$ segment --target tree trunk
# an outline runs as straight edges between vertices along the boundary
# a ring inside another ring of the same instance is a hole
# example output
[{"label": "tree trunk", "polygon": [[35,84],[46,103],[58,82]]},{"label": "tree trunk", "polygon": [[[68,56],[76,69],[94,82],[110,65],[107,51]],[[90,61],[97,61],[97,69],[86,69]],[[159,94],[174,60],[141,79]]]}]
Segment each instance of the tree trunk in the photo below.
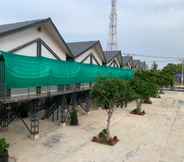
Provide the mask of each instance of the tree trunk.
[{"label": "tree trunk", "polygon": [[107,128],[106,126],[107,133],[107,137],[109,140],[110,136],[110,129],[111,119],[113,114],[113,110],[111,109],[110,109],[108,110],[107,111],[108,116],[107,121]]},{"label": "tree trunk", "polygon": [[160,94],[164,94],[164,92],[162,88],[160,88]]},{"label": "tree trunk", "polygon": [[136,101],[137,105],[137,113],[142,113],[142,101],[143,100],[139,99]]}]

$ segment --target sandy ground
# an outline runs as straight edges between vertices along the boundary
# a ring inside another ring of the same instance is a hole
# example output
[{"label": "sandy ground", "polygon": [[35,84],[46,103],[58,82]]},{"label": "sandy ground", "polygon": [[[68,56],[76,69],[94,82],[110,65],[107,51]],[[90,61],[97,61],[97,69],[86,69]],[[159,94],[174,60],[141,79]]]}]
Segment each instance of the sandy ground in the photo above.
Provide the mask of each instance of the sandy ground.
[{"label": "sandy ground", "polygon": [[90,141],[92,137],[98,133],[105,125],[106,115],[102,110],[92,111],[90,114],[80,117],[80,126],[76,127],[72,127],[68,126],[64,127],[58,126],[50,121],[41,121],[41,132],[39,140],[33,141],[27,137],[28,133],[19,121],[13,123],[10,127],[8,132],[1,133],[0,136],[6,137],[11,144],[10,151],[10,155],[16,157],[17,162],[184,162],[184,93],[168,92],[167,94],[163,95],[161,99],[152,99],[153,103],[152,105],[145,105],[143,106],[147,113],[144,117],[131,115],[127,112],[136,107],[134,103],[129,105],[128,110],[117,110],[113,117],[112,126],[112,134],[116,135],[120,138],[120,142],[114,147],[97,144]]}]

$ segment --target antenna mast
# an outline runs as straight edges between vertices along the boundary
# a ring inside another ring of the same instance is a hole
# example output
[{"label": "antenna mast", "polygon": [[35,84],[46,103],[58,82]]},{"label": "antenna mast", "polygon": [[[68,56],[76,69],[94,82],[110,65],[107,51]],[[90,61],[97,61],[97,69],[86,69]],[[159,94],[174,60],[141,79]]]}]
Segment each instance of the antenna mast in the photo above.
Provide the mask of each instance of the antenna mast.
[{"label": "antenna mast", "polygon": [[109,51],[117,50],[118,48],[117,32],[117,0],[111,0],[111,12],[110,19],[109,32],[109,36],[108,47],[107,47]]}]

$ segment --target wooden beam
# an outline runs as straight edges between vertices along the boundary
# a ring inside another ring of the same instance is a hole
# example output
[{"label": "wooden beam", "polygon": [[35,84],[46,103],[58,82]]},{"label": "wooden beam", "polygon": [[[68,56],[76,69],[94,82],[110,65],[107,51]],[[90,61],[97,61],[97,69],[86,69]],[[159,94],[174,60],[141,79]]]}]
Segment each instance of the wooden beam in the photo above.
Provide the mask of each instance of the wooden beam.
[{"label": "wooden beam", "polygon": [[85,57],[81,62],[82,63],[83,63],[91,56],[89,55]]},{"label": "wooden beam", "polygon": [[91,54],[87,56],[80,62],[83,63],[90,57],[90,64],[93,64],[93,61],[94,59],[97,64],[97,65],[101,65],[100,64],[93,54]]},{"label": "wooden beam", "polygon": [[94,59],[97,64],[97,65],[101,65],[100,64],[94,55],[91,54],[92,58]]},{"label": "wooden beam", "polygon": [[44,41],[40,39],[41,44],[53,55],[56,59],[61,60],[59,56],[47,45]]},{"label": "wooden beam", "polygon": [[33,40],[24,44],[12,49],[13,50],[8,51],[11,52],[15,52],[29,46],[35,43],[37,43],[37,42],[39,39],[40,38]]}]

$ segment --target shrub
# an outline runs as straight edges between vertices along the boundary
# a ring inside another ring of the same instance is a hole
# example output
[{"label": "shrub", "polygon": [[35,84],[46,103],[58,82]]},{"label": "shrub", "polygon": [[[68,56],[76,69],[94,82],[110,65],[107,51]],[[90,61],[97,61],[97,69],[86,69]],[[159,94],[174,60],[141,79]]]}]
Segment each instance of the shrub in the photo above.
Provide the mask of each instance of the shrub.
[{"label": "shrub", "polygon": [[107,129],[103,129],[99,134],[100,141],[105,142],[103,143],[107,142],[108,138],[108,133]]},{"label": "shrub", "polygon": [[1,138],[0,141],[0,154],[2,154],[6,152],[8,150],[9,146],[9,145],[4,138]]},{"label": "shrub", "polygon": [[70,121],[70,125],[75,126],[79,125],[78,117],[78,113],[76,109],[72,109],[74,110],[70,113],[71,120]]}]

